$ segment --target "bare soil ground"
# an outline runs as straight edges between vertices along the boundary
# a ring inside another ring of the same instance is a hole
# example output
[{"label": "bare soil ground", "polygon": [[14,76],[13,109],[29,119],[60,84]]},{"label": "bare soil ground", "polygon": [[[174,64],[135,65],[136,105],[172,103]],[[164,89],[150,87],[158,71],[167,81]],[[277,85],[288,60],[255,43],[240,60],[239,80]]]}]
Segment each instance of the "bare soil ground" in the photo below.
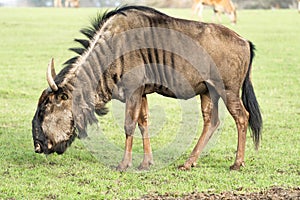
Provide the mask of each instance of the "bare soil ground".
[{"label": "bare soil ground", "polygon": [[195,199],[208,200],[222,199],[223,200],[300,200],[300,187],[285,189],[278,187],[273,187],[269,189],[264,191],[249,193],[243,193],[243,194],[236,192],[224,192],[219,194],[209,193],[192,193],[181,196],[175,194],[153,195],[146,195],[141,198],[141,199],[146,200],[152,199],[159,200],[166,200],[164,199],[170,200],[174,199],[183,200],[191,200]]}]

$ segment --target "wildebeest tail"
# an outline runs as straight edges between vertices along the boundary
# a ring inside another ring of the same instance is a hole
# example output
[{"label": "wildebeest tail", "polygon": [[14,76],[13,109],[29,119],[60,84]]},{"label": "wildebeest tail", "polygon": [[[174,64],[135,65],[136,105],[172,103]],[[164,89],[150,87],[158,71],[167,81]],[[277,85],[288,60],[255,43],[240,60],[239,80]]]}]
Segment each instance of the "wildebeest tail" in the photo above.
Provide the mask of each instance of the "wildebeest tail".
[{"label": "wildebeest tail", "polygon": [[246,109],[249,113],[249,125],[252,131],[252,136],[255,146],[256,149],[258,149],[261,137],[262,127],[262,118],[259,105],[256,98],[253,87],[250,77],[251,69],[252,65],[252,61],[254,57],[254,52],[255,48],[253,44],[249,41],[250,49],[250,61],[247,73],[244,81],[242,87],[242,100],[244,105]]}]

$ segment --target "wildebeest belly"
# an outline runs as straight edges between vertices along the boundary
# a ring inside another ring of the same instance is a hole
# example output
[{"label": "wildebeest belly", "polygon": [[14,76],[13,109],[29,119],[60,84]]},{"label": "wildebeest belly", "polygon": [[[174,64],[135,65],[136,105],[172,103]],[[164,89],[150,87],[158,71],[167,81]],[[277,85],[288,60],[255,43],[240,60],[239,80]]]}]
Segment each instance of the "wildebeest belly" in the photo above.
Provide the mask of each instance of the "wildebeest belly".
[{"label": "wildebeest belly", "polygon": [[145,86],[145,92],[143,93],[147,94],[154,93],[154,92],[164,96],[169,97],[180,99],[188,99],[193,97],[199,94],[203,93],[207,91],[207,87],[205,83],[203,82],[201,83],[200,83],[195,87],[191,87],[191,85],[186,85],[182,84],[177,87],[166,87],[162,85],[153,84],[153,85],[150,84]]},{"label": "wildebeest belly", "polygon": [[128,98],[131,93],[131,95],[136,91],[143,89],[142,95],[148,94],[155,93],[168,97],[180,99],[189,99],[199,94],[203,93],[207,91],[207,86],[205,82],[201,80],[192,82],[186,79],[176,77],[178,79],[167,82],[162,82],[153,80],[149,81],[138,81],[135,79],[131,79],[130,83],[128,82],[123,82],[117,87],[113,90],[113,98],[125,102],[126,98]]}]

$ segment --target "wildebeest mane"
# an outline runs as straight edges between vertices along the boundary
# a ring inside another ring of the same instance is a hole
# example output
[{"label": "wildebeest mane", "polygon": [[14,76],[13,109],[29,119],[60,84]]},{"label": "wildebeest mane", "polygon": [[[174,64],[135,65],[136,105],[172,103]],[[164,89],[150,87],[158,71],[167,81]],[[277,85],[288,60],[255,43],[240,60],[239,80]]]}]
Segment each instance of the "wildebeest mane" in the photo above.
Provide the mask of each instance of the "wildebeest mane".
[{"label": "wildebeest mane", "polygon": [[[81,29],[80,31],[87,39],[76,39],[74,40],[82,46],[68,49],[78,54],[64,63],[65,66],[56,77],[55,80],[58,84],[62,83],[66,77],[70,77],[77,65],[78,60],[91,48],[95,38],[99,31],[108,19],[117,14],[120,14],[126,16],[126,11],[131,10],[135,10],[149,12],[165,16],[167,15],[148,7],[140,6],[123,6],[116,9],[108,11],[108,10],[102,13],[98,13],[95,18],[91,20],[91,26]],[[91,124],[97,122],[97,119],[94,113],[96,113],[99,115],[105,115],[109,110],[105,107],[97,108],[97,102],[95,102],[95,96],[89,88],[90,83],[83,81],[82,84],[84,85],[77,85],[70,79],[68,81],[61,85],[74,94],[76,94],[73,101],[77,106],[73,107],[73,112],[75,119],[75,125],[79,133],[79,137],[83,137],[87,136],[86,129],[88,124]],[[90,82],[96,81],[87,77],[89,69],[82,68],[83,74],[79,75]],[[76,79],[80,79],[78,76]]]},{"label": "wildebeest mane", "polygon": [[105,21],[112,16],[116,14],[117,14],[118,9],[115,10],[109,11],[107,10],[103,13],[98,13],[96,17],[95,18],[91,20],[91,25],[88,27],[81,29],[80,31],[83,35],[87,37],[87,39],[74,39],[74,40],[82,45],[82,47],[70,48],[68,49],[79,55],[70,59],[63,64],[67,65],[71,65],[75,63],[79,57],[80,56],[84,54],[86,50],[90,47],[90,43],[96,34],[98,30],[100,30]]},{"label": "wildebeest mane", "polygon": [[83,35],[87,37],[87,39],[75,39],[73,40],[79,43],[80,43],[82,47],[70,48],[68,49],[74,52],[79,55],[66,61],[64,64],[68,66],[74,64],[80,56],[84,54],[84,53],[90,46],[91,42],[96,34],[97,34],[97,31],[101,29],[102,25],[111,17],[117,14],[121,14],[125,16],[127,16],[126,15],[125,11],[133,9],[135,10],[153,12],[162,15],[166,16],[166,14],[160,12],[154,9],[148,7],[142,6],[122,6],[111,11],[107,10],[102,13],[98,13],[96,17],[91,20],[91,25],[88,27],[81,29],[80,31]]}]

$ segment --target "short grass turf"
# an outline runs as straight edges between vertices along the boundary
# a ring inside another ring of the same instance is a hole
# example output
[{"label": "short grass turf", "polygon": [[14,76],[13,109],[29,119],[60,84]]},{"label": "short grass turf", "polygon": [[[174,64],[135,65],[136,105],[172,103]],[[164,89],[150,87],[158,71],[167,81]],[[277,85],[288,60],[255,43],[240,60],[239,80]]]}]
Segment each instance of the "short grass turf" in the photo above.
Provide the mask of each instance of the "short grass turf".
[{"label": "short grass turf", "polygon": [[[45,76],[47,64],[51,57],[55,57],[57,71],[62,68],[62,63],[74,55],[68,48],[77,46],[72,39],[76,37],[83,38],[78,30],[89,25],[90,18],[96,15],[98,9],[0,8],[0,168],[0,199],[119,199],[138,198],[147,194],[172,194],[176,197],[193,192],[213,192],[232,191],[247,192],[264,190],[276,186],[287,188],[300,186],[299,176],[300,172],[299,149],[300,133],[300,103],[299,99],[300,81],[299,75],[300,65],[300,15],[294,10],[254,10],[238,11],[238,25],[232,26],[227,18],[223,15],[223,24],[233,29],[256,45],[256,55],[253,65],[252,77],[257,97],[263,114],[264,124],[261,148],[256,153],[249,132],[245,158],[246,166],[240,172],[229,171],[229,166],[234,162],[237,140],[237,133],[233,120],[225,110],[224,123],[209,150],[199,159],[198,166],[189,171],[178,171],[177,166],[185,161],[201,132],[202,120],[199,113],[197,124],[191,123],[183,132],[191,133],[191,142],[181,153],[174,155],[167,149],[160,152],[165,156],[158,159],[157,168],[153,167],[149,172],[139,172],[135,170],[140,159],[135,158],[133,167],[129,172],[121,173],[111,169],[120,162],[124,140],[122,120],[123,115],[114,109],[123,106],[114,101],[109,106],[112,112],[99,120],[104,137],[121,153],[117,155],[91,151],[84,142],[77,139],[64,155],[52,155],[47,157],[34,153],[31,132],[31,123],[41,91],[47,87]],[[149,100],[153,151],[157,151],[168,144],[181,146],[173,142],[179,133],[183,123],[181,105],[178,101],[150,94]],[[163,9],[161,10],[173,16],[197,20],[190,9]],[[142,145],[137,131],[134,147],[136,154],[142,153]],[[205,10],[204,20],[212,21],[211,10]],[[101,157],[110,158],[104,162]]]}]

